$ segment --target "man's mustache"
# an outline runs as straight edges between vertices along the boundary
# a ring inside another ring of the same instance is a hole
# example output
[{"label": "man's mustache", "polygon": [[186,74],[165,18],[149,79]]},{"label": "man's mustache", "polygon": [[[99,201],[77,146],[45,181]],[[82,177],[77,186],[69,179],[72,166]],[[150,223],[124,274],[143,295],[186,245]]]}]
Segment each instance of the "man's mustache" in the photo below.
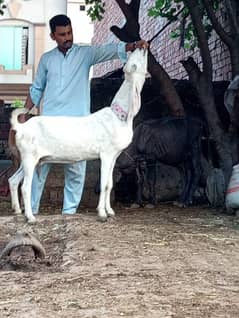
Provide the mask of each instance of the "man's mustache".
[{"label": "man's mustache", "polygon": [[73,42],[71,41],[66,41],[62,44],[66,45],[64,44],[71,44]]}]

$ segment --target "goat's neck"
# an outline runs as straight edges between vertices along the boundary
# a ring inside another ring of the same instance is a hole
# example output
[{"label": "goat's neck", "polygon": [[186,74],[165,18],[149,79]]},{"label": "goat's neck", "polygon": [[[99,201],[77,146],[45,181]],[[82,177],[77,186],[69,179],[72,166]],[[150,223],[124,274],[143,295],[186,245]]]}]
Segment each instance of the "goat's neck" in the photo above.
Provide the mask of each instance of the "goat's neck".
[{"label": "goat's neck", "polygon": [[130,76],[126,76],[126,77],[120,88],[116,94],[112,102],[112,105],[115,104],[119,105],[127,115],[127,121],[128,123],[132,123],[133,119],[138,112],[140,108],[140,95],[145,78],[145,76],[140,75],[136,74],[138,75]]}]

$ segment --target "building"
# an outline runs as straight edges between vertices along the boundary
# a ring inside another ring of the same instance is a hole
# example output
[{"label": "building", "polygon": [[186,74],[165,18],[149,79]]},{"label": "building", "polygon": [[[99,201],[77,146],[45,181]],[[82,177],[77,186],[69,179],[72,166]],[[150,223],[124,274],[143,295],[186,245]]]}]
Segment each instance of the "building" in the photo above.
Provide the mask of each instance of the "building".
[{"label": "building", "polygon": [[57,14],[67,14],[71,18],[74,31],[74,39],[76,43],[85,44],[89,44],[93,35],[93,25],[87,15],[85,1],[80,0],[6,0],[4,2],[7,7],[4,11],[4,15],[0,17],[0,92],[0,160],[7,157],[6,153],[9,124],[10,105],[17,100],[24,102],[28,93],[29,86],[33,81],[40,57],[42,53],[54,47],[55,43],[49,36],[50,32],[48,24],[50,18]]},{"label": "building", "polygon": [[74,0],[70,1],[62,0],[5,0],[6,8],[3,16],[0,16],[0,36],[1,40],[0,45],[0,98],[7,104],[11,103],[16,99],[24,100],[29,86],[32,82],[35,74],[40,57],[44,51],[49,50],[55,46],[55,42],[51,40],[49,34],[50,32],[48,24],[50,18],[57,14],[68,14],[71,19],[74,30],[74,38],[76,43],[86,44],[90,43],[93,35],[93,25],[87,15],[85,1],[81,0]]}]

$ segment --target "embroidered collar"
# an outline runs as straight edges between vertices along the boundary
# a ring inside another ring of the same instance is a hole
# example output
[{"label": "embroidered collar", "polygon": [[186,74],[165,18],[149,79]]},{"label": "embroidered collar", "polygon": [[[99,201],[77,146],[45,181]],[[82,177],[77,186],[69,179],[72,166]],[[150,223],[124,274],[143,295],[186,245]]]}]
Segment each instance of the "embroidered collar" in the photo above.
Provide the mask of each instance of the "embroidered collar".
[{"label": "embroidered collar", "polygon": [[127,117],[127,113],[123,110],[121,106],[115,103],[114,103],[112,104],[111,105],[111,109],[115,114],[121,121],[126,121]]}]

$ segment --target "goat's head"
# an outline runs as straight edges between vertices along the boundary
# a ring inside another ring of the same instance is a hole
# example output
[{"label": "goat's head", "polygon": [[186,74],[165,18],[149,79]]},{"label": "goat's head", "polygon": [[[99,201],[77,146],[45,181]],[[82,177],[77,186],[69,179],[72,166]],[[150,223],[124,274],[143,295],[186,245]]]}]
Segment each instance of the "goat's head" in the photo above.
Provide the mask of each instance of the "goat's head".
[{"label": "goat's head", "polygon": [[138,48],[130,54],[126,64],[125,65],[123,69],[124,72],[126,76],[129,75],[136,74],[140,74],[144,76],[145,77],[147,73],[147,70],[148,50],[143,48],[140,49]]}]

